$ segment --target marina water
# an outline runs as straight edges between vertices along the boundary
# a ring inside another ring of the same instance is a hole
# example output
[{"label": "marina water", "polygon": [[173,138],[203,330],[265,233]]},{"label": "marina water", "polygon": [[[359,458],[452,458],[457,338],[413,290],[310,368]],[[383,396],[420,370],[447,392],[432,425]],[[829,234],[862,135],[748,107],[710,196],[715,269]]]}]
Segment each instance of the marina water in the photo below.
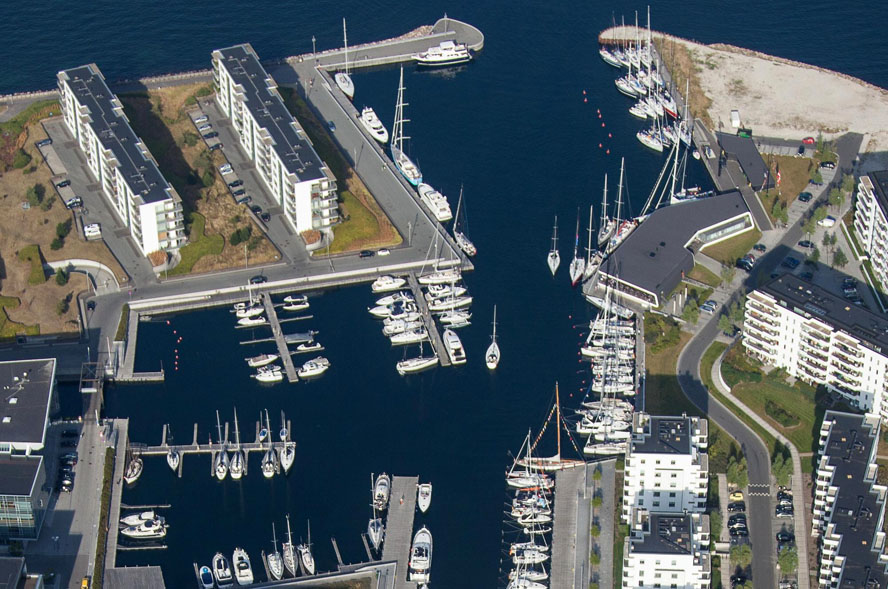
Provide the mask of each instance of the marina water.
[{"label": "marina water", "polygon": [[[475,63],[456,70],[420,74],[409,67],[405,80],[410,151],[430,182],[454,200],[464,183],[470,235],[479,250],[475,271],[465,279],[475,299],[473,325],[460,333],[469,353],[469,364],[402,379],[393,369],[402,352],[391,348],[365,309],[374,301],[367,287],[334,290],[311,298],[313,320],[289,325],[285,330],[317,329],[333,368],[317,382],[266,387],[253,381],[242,358],[274,349],[272,345],[240,346],[239,340],[267,336],[267,329],[237,331],[228,308],[179,315],[141,325],[136,370],[167,370],[164,384],[109,388],[105,414],[130,418],[130,437],[137,442],[159,444],[162,425],[169,422],[175,442],[190,443],[193,424],[199,422],[201,443],[215,430],[215,409],[229,422],[236,406],[242,432],[252,441],[260,409],[268,408],[273,432],[279,427],[281,409],[291,421],[298,457],[290,476],[264,480],[255,455],[244,480],[218,482],[210,476],[209,457],[185,457],[183,479],[177,479],[162,458],[146,460],[144,476],[122,496],[126,504],[172,504],[164,513],[171,525],[164,550],[119,553],[118,565],[161,564],[169,587],[193,584],[192,561],[207,565],[215,552],[243,546],[258,566],[260,549],[269,549],[273,521],[281,538],[285,513],[290,513],[295,537],[304,536],[308,518],[320,571],[336,567],[330,537],[336,538],[346,563],[365,559],[360,536],[370,516],[370,472],[417,475],[435,485],[431,510],[416,519],[434,532],[436,546],[432,581],[435,587],[494,587],[498,580],[504,501],[503,473],[528,428],[537,429],[548,412],[555,381],[560,380],[563,405],[576,408],[584,377],[577,356],[578,328],[592,313],[570,285],[564,269],[552,280],[545,263],[554,215],[559,215],[562,259],[570,259],[578,206],[586,226],[589,204],[599,204],[604,173],[608,172],[613,196],[621,155],[626,157],[628,196],[637,213],[662,165],[662,157],[647,151],[633,137],[640,125],[626,112],[630,104],[613,86],[614,72],[597,57],[597,31],[645,6],[627,3],[473,3],[318,2],[250,8],[225,0],[169,6],[143,2],[88,9],[77,4],[18,4],[8,9],[2,31],[0,92],[49,88],[58,69],[95,61],[110,80],[208,67],[213,48],[249,41],[264,60],[311,51],[313,34],[319,50],[341,44],[341,17],[347,17],[350,45],[396,36],[448,13],[481,28],[487,44]],[[700,41],[730,43],[835,69],[888,87],[888,55],[867,25],[884,20],[886,7],[878,2],[865,10],[835,2],[777,3],[758,0],[728,7],[701,0],[652,4],[653,27]],[[371,105],[390,129],[397,86],[396,69],[354,73],[357,106]],[[483,363],[495,303],[503,362],[494,374]],[[691,167],[689,184],[706,183],[699,168]]]}]

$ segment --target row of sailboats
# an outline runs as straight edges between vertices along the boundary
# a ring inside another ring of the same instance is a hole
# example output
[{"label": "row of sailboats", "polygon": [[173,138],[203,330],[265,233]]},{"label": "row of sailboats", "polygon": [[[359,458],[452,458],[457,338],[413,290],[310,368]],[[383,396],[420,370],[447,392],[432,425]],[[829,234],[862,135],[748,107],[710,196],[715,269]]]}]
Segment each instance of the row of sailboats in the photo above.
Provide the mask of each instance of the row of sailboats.
[{"label": "row of sailboats", "polygon": [[[278,433],[279,439],[279,446],[276,451],[273,443],[268,412],[264,410],[264,420],[260,414],[260,428],[257,441],[264,446],[268,443],[261,461],[261,470],[265,478],[272,478],[281,468],[286,475],[293,465],[295,458],[295,443],[290,440],[289,431],[283,423]],[[230,475],[233,480],[240,480],[246,472],[246,454],[241,444],[236,408],[234,412],[235,438],[234,446],[230,446],[228,440],[223,439],[222,428],[218,410],[216,411],[218,439],[223,449],[215,454],[213,461],[213,473],[220,482]],[[168,462],[172,468],[173,464],[168,457]]]}]

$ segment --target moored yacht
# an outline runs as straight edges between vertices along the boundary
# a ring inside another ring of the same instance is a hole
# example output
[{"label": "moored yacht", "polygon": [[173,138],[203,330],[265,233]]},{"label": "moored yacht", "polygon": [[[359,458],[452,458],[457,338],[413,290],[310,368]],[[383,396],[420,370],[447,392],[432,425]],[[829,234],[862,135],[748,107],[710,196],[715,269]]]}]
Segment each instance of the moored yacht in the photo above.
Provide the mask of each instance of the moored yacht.
[{"label": "moored yacht", "polygon": [[432,558],[432,536],[429,530],[424,526],[417,531],[414,537],[408,565],[408,580],[412,582],[423,583],[428,583],[430,578],[430,569]]},{"label": "moored yacht", "polygon": [[445,222],[451,220],[453,216],[448,202],[442,193],[425,183],[418,184],[418,192],[422,201],[430,210],[439,222]]},{"label": "moored yacht", "polygon": [[414,296],[408,291],[401,291],[382,297],[376,301],[376,305],[381,306],[387,306],[400,303],[414,302]]},{"label": "moored yacht", "polygon": [[348,51],[346,27],[346,22],[343,17],[344,55],[345,66],[344,71],[336,72],[333,79],[339,88],[349,99],[353,99],[355,90],[354,83],[349,74]]},{"label": "moored yacht", "polygon": [[285,302],[282,307],[283,310],[288,311],[299,311],[307,309],[310,307],[310,303],[306,300],[301,302],[297,301],[291,302]]},{"label": "moored yacht", "polygon": [[246,303],[242,302],[236,304],[234,309],[236,316],[238,319],[256,316],[262,314],[264,311],[264,306],[254,302]]},{"label": "moored yacht", "polygon": [[462,277],[460,268],[455,266],[454,267],[437,270],[422,275],[417,279],[420,285],[442,285],[451,284],[459,281]]},{"label": "moored yacht", "polygon": [[127,465],[123,476],[124,480],[127,484],[133,484],[141,475],[143,471],[143,460],[135,454],[130,460]]},{"label": "moored yacht", "polygon": [[472,56],[467,46],[461,43],[455,43],[451,40],[441,42],[438,46],[430,47],[428,50],[412,55],[412,59],[416,61],[417,65],[429,67],[436,66],[447,66],[460,64],[468,62],[472,60]]},{"label": "moored yacht", "polygon": [[377,517],[369,520],[367,534],[371,544],[375,550],[379,550],[384,538],[385,531],[385,527],[382,522],[382,519]]},{"label": "moored yacht", "polygon": [[273,547],[271,552],[266,557],[266,561],[268,568],[268,572],[271,580],[279,580],[283,578],[284,570],[283,558],[277,548],[276,531],[273,523]]},{"label": "moored yacht", "polygon": [[456,365],[465,364],[466,362],[466,353],[462,343],[458,335],[450,328],[444,330],[442,337],[445,348],[452,364]]},{"label": "moored yacht", "polygon": [[208,566],[204,565],[199,568],[199,576],[201,584],[204,589],[213,589],[215,586],[212,570]]},{"label": "moored yacht", "polygon": [[376,479],[374,486],[372,502],[374,509],[378,511],[383,511],[387,510],[390,498],[391,486],[391,478],[385,473],[381,473]]},{"label": "moored yacht", "polygon": [[284,303],[293,304],[308,304],[308,299],[307,295],[287,295],[284,299]]},{"label": "moored yacht", "polygon": [[130,526],[120,530],[120,534],[129,538],[141,540],[158,539],[165,537],[167,530],[167,524],[158,516],[153,519],[144,521],[137,525]]},{"label": "moored yacht", "polygon": [[456,297],[461,296],[467,293],[467,289],[465,287],[454,284],[432,284],[427,287],[427,291],[424,295],[427,301],[430,301],[451,296],[451,295]]},{"label": "moored yacht", "polygon": [[227,558],[221,552],[217,552],[214,557],[212,562],[213,566],[213,573],[217,582],[220,587],[224,586],[231,585],[233,581],[233,577],[229,562]]},{"label": "moored yacht", "polygon": [[252,376],[258,381],[264,383],[271,383],[283,381],[283,373],[280,367],[276,365],[271,365],[259,368],[258,372]]},{"label": "moored yacht", "polygon": [[249,367],[256,368],[265,366],[274,362],[280,358],[279,354],[275,354],[263,354],[245,359]]},{"label": "moored yacht", "polygon": [[305,362],[302,367],[296,372],[300,378],[307,378],[321,375],[329,369],[330,365],[330,361],[324,357],[320,356],[312,360]]},{"label": "moored yacht", "polygon": [[310,537],[309,542],[301,544],[296,547],[299,554],[303,569],[307,575],[314,575],[316,571],[314,559],[311,550]]},{"label": "moored yacht", "polygon": [[417,485],[417,504],[421,512],[425,513],[430,506],[432,495],[432,487],[431,483],[425,483]]},{"label": "moored yacht", "polygon": [[123,517],[119,520],[121,525],[125,527],[137,526],[147,521],[151,521],[158,518],[154,510],[152,510],[142,512],[128,515]]},{"label": "moored yacht", "polygon": [[167,463],[171,470],[175,472],[178,468],[180,463],[181,457],[179,451],[173,448],[170,448],[166,456]]},{"label": "moored yacht", "polygon": [[418,186],[422,181],[422,174],[419,168],[407,155],[403,150],[403,144],[405,137],[403,133],[403,125],[406,120],[403,114],[403,109],[404,105],[403,98],[404,87],[403,78],[403,65],[400,71],[400,77],[394,122],[393,127],[393,138],[390,146],[393,162],[398,170],[411,185]]},{"label": "moored yacht", "polygon": [[372,108],[365,106],[360,115],[360,121],[364,127],[374,139],[383,144],[388,142],[389,136],[388,132]]},{"label": "moored yacht", "polygon": [[263,325],[267,323],[267,319],[263,316],[252,316],[248,317],[245,317],[238,320],[238,326],[250,327]]},{"label": "moored yacht", "polygon": [[411,330],[391,335],[390,338],[392,345],[405,345],[418,343],[427,340],[429,336],[427,330],[423,327]]},{"label": "moored yacht", "polygon": [[459,297],[453,297],[438,299],[428,303],[428,307],[429,311],[435,313],[465,308],[471,306],[473,299],[471,296],[461,296]]},{"label": "moored yacht", "polygon": [[289,518],[289,513],[286,517],[287,533],[287,541],[282,543],[282,556],[285,568],[290,575],[295,577],[297,569],[295,551],[295,545],[293,544]]},{"label": "moored yacht", "polygon": [[463,310],[450,310],[452,311],[447,311],[438,316],[441,324],[448,325],[452,328],[459,326],[460,327],[465,326],[470,324],[469,320],[470,320],[472,316],[471,312]]},{"label": "moored yacht", "polygon": [[496,369],[500,360],[500,351],[496,337],[496,306],[494,306],[493,330],[491,338],[491,343],[487,350],[485,357],[486,366],[491,370]]},{"label": "moored yacht", "polygon": [[394,291],[399,289],[405,285],[407,281],[401,277],[396,277],[388,275],[379,276],[372,284],[371,289],[373,293],[378,293]]},{"label": "moored yacht", "polygon": [[438,357],[436,356],[421,356],[405,359],[397,362],[396,367],[397,372],[402,376],[412,373],[416,373],[428,369],[438,364]]},{"label": "moored yacht", "polygon": [[254,578],[249,557],[244,549],[238,547],[234,549],[232,562],[233,566],[235,579],[239,585],[246,585],[254,583]]},{"label": "moored yacht", "polygon": [[560,254],[557,247],[557,216],[556,216],[553,230],[552,245],[547,257],[547,264],[553,276],[554,276],[560,264]]}]

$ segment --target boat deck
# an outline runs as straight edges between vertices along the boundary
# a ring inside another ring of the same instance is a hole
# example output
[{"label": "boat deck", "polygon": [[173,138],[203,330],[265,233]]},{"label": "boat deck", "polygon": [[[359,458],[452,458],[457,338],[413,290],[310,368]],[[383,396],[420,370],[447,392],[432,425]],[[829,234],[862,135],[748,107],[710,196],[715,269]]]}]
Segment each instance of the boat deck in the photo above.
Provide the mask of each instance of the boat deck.
[{"label": "boat deck", "polygon": [[407,581],[407,571],[413,535],[414,519],[416,508],[416,500],[418,477],[409,477],[393,476],[392,481],[392,487],[391,498],[385,522],[386,527],[382,561],[397,561],[396,575],[394,589],[415,589],[416,584]]},{"label": "boat deck", "polygon": [[272,301],[271,296],[267,291],[262,294],[263,303],[271,325],[272,331],[285,372],[290,383],[298,382],[299,378],[287,345],[285,337],[282,332],[280,322],[274,305]]},{"label": "boat deck", "polygon": [[429,309],[420,285],[414,272],[407,273],[408,283],[413,294],[427,330],[429,334],[430,341],[442,367],[446,367],[451,364],[449,356],[445,348],[436,324],[432,315]]},{"label": "boat deck", "polygon": [[551,587],[580,589],[588,587],[590,571],[589,565],[591,514],[591,491],[588,486],[592,480],[591,474],[595,464],[588,464],[584,467],[568,469],[557,472],[554,500],[555,504],[553,526],[551,569]]}]

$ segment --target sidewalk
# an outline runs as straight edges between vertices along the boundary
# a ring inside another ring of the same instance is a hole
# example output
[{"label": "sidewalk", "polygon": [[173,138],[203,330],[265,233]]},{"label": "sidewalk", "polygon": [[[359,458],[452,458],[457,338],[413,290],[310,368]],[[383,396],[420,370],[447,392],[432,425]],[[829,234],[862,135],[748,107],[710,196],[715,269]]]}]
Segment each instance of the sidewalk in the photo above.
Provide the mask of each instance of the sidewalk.
[{"label": "sidewalk", "polygon": [[722,353],[713,364],[711,375],[713,381],[720,392],[729,398],[739,408],[758,423],[769,433],[790,449],[793,466],[793,474],[791,478],[791,487],[793,499],[794,516],[793,520],[798,556],[798,589],[810,589],[807,539],[810,527],[805,519],[804,490],[800,456],[796,447],[790,441],[741,401],[731,394],[731,390],[722,378],[721,369],[724,353]]}]

